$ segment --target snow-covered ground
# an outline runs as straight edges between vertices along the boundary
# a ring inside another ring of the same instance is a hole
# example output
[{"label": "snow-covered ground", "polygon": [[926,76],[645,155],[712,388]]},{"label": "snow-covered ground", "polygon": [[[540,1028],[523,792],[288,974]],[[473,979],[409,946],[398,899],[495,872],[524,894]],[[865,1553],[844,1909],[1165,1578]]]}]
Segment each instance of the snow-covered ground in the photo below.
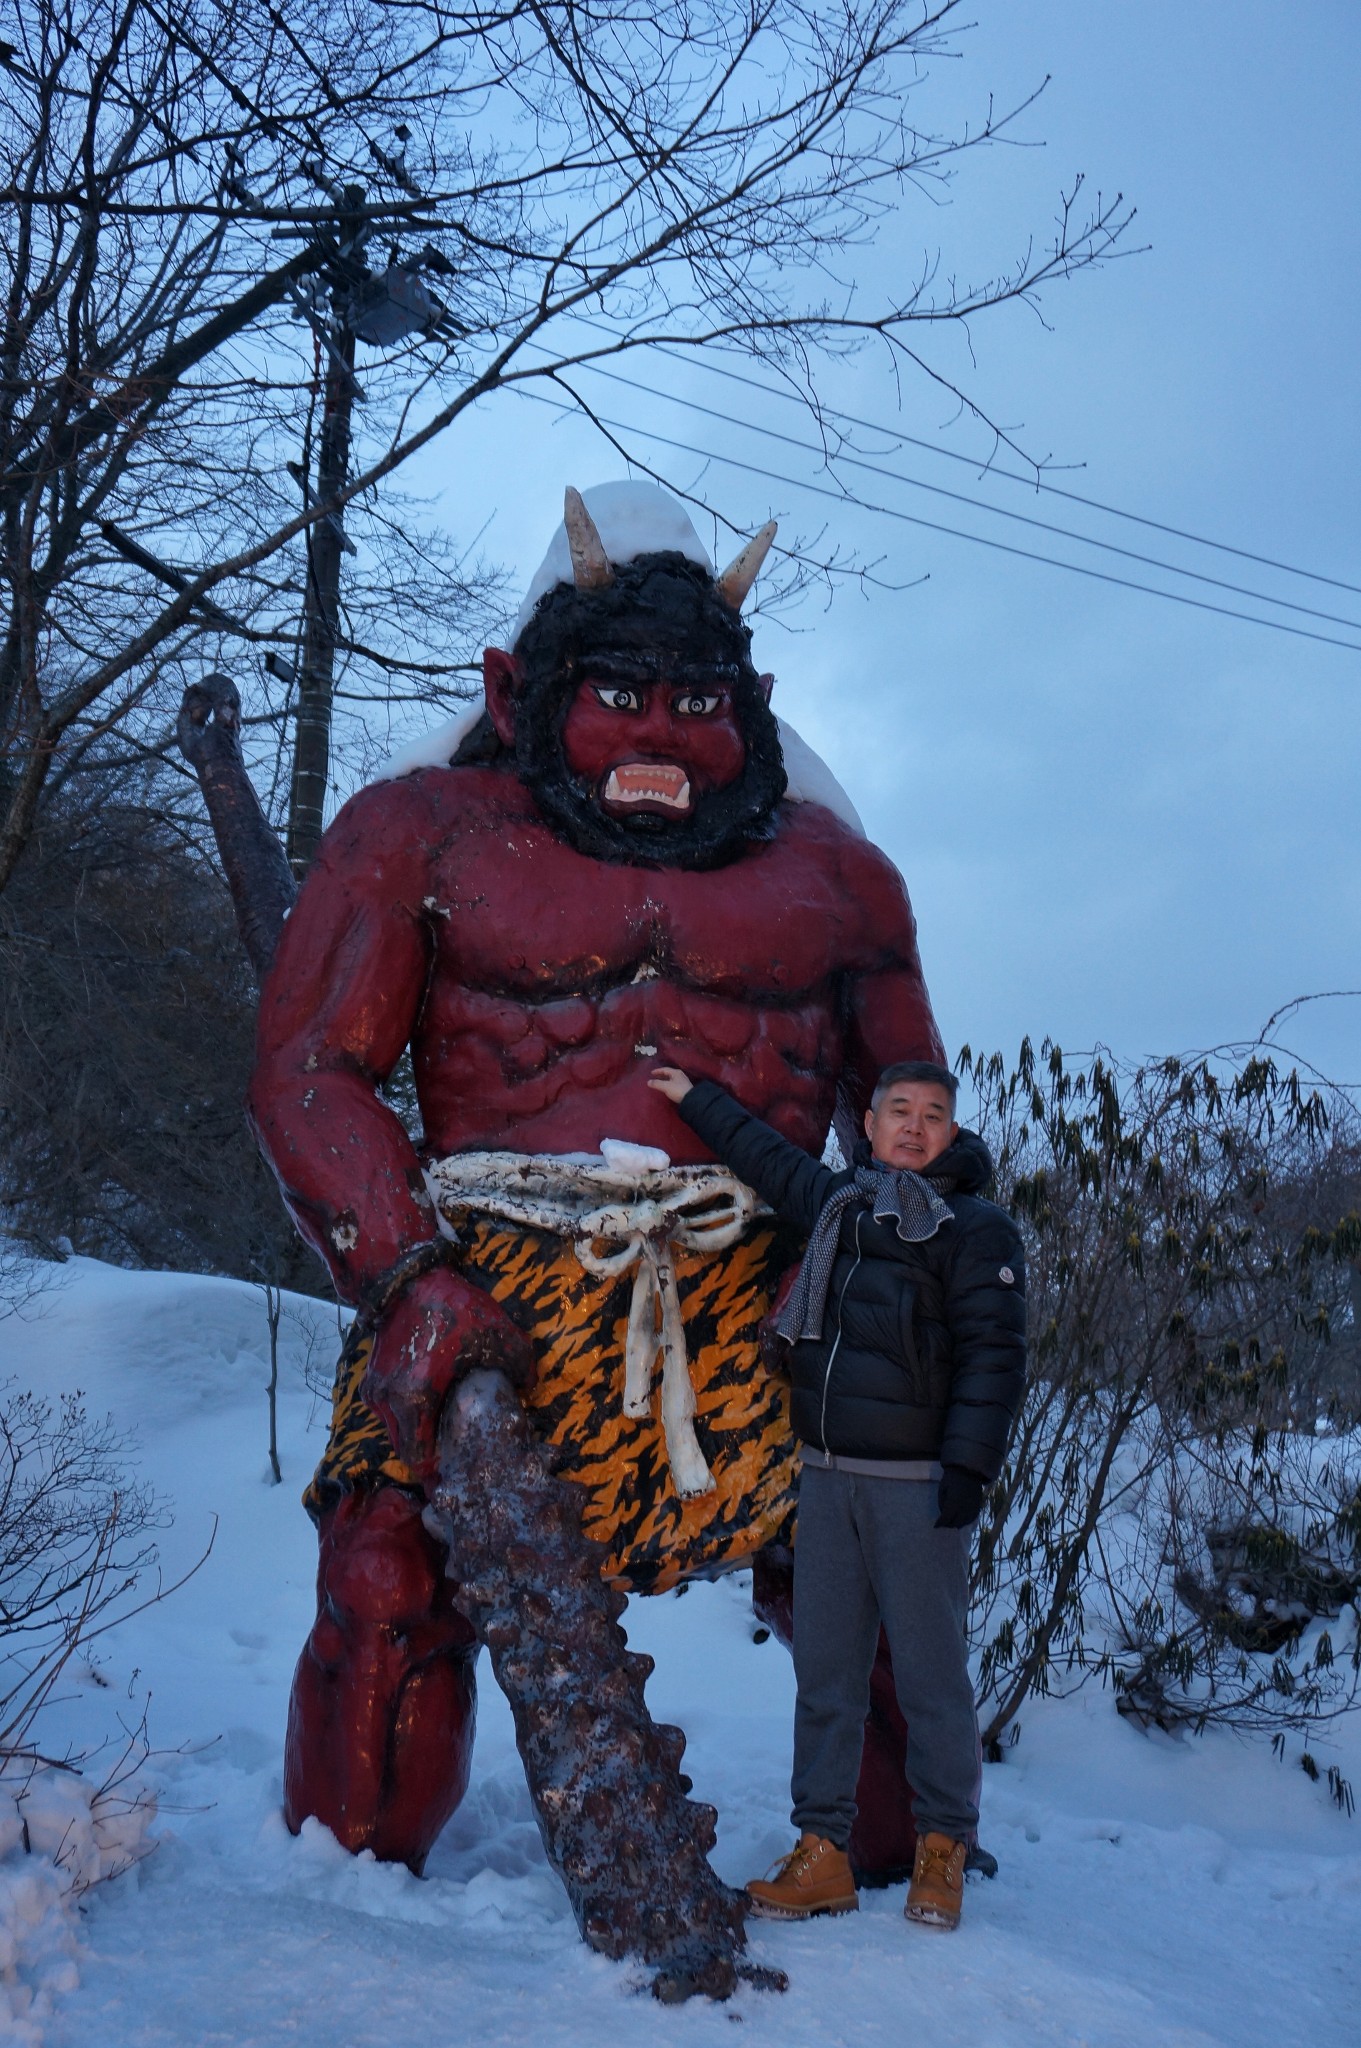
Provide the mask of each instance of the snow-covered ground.
[{"label": "snow-covered ground", "polygon": [[[9,1966],[0,1957],[0,2039],[114,2048],[168,2044],[505,2043],[730,2042],[734,2023],[783,2047],[930,2040],[1002,2048],[1085,2043],[1095,2048],[1352,2047],[1361,2036],[1361,1832],[1298,1767],[1298,1741],[1279,1762],[1267,1747],[1220,1736],[1180,1742],[1131,1730],[1099,1691],[1028,1707],[1019,1744],[985,1776],[983,1838],[1001,1862],[997,1880],[970,1884],[963,1928],[948,1938],[905,1926],[897,1893],[866,1894],[859,1915],[800,1928],[752,1924],[753,1954],[788,1971],[791,1991],[662,2009],[640,1992],[645,1976],[587,1953],[538,1842],[505,1708],[485,1668],[473,1789],[434,1853],[426,1880],[343,1853],[319,1827],[291,1840],[279,1819],[282,1737],[291,1668],[310,1619],[315,1548],[298,1499],[326,1422],[301,1377],[309,1336],[318,1362],[335,1348],[335,1317],[314,1303],[291,1302],[283,1326],[280,1487],[268,1480],[264,1297],[238,1283],[121,1271],[76,1259],[24,1319],[0,1322],[0,1373],[54,1394],[76,1387],[138,1436],[140,1472],[174,1502],[161,1549],[169,1577],[193,1561],[218,1525],[211,1556],[187,1586],[106,1639],[101,1682],[79,1673],[45,1729],[48,1747],[115,1734],[148,1688],[157,1846],[144,1862],[56,1917],[55,1890],[0,1830],[0,1925],[15,1935]],[[629,1639],[656,1657],[652,1710],[688,1730],[687,1768],[720,1815],[717,1866],[737,1882],[788,1847],[787,1778],[792,1679],[784,1651],[755,1641],[745,1578],[629,1606]],[[1361,1784],[1361,1729],[1357,1717],[1310,1742],[1315,1756]]]}]

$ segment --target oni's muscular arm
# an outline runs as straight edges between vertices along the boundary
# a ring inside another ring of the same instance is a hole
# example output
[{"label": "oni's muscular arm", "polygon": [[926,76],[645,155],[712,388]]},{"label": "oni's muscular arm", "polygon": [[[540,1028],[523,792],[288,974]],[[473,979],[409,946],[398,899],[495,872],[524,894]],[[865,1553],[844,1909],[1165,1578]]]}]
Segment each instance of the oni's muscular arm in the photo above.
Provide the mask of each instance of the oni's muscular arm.
[{"label": "oni's muscular arm", "polygon": [[407,1043],[424,992],[430,948],[421,907],[428,862],[427,819],[413,806],[410,785],[398,783],[365,790],[338,817],[284,930],[260,1003],[256,1060],[248,1101],[250,1118],[301,1231],[326,1261],[341,1297],[354,1304],[401,1253],[433,1236],[433,1215],[410,1139],[378,1092]]},{"label": "oni's muscular arm", "polygon": [[[342,1299],[356,1304],[402,1254],[436,1237],[434,1214],[411,1140],[378,1091],[408,1041],[424,996],[431,955],[425,900],[439,833],[432,778],[419,776],[362,791],[338,816],[287,924],[261,999],[256,1066],[248,1097],[248,1114],[302,1233],[325,1259]],[[398,1451],[422,1478],[432,1471],[439,1409],[452,1381],[474,1365],[494,1364],[522,1379],[530,1367],[524,1339],[486,1296],[443,1268],[410,1283],[381,1321],[371,1358],[365,1392],[384,1416]]]},{"label": "oni's muscular arm", "polygon": [[860,1135],[875,1080],[886,1065],[916,1058],[946,1063],[945,1048],[933,1014],[918,951],[915,919],[902,877],[881,850],[861,840],[846,850],[843,869],[844,888],[861,913],[856,957],[845,982],[845,1059],[838,1086],[836,1130],[847,1160]]}]

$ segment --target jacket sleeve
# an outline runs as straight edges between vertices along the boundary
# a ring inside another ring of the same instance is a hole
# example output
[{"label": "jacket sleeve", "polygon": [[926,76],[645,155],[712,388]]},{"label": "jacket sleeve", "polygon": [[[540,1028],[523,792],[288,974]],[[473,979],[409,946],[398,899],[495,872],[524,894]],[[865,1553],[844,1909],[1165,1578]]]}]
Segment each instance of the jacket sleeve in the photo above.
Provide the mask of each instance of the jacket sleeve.
[{"label": "jacket sleeve", "polygon": [[703,1080],[696,1082],[678,1106],[679,1114],[719,1159],[791,1225],[808,1234],[839,1176],[744,1108],[716,1082]]},{"label": "jacket sleeve", "polygon": [[1022,1243],[1014,1222],[1004,1211],[987,1204],[962,1234],[947,1276],[946,1315],[953,1342],[953,1370],[950,1398],[940,1456],[942,1463],[960,1465],[992,1483],[1001,1469],[1011,1429],[1023,1397],[1026,1361],[1025,1269]]}]

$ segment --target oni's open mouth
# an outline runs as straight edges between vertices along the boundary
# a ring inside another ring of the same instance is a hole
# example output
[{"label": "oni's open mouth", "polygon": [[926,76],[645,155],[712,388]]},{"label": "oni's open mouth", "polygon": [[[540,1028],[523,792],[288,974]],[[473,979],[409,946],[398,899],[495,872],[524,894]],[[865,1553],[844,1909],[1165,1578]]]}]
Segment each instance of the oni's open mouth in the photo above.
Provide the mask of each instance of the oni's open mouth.
[{"label": "oni's open mouth", "polygon": [[602,792],[602,801],[611,808],[624,810],[653,809],[672,814],[683,814],[690,810],[692,801],[690,780],[684,770],[674,764],[643,762],[620,764],[610,771]]}]

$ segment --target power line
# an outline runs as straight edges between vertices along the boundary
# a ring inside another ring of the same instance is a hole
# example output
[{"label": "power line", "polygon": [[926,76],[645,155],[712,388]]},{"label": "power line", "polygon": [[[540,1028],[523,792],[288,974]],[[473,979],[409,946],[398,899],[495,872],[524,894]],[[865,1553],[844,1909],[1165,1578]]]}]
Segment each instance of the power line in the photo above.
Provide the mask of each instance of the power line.
[{"label": "power line", "polygon": [[[655,429],[610,419],[602,414],[589,414],[596,423],[621,433],[635,434],[703,461],[714,461],[785,487],[828,498],[843,506],[850,503],[902,523],[969,541],[1021,559],[1042,563],[1087,578],[1156,597],[1174,603],[1361,654],[1361,644],[1327,636],[1277,620],[1261,618],[1182,593],[1168,591],[1107,572],[1032,551],[914,515],[893,507],[868,504],[838,491],[658,433]],[[520,387],[522,395],[566,415],[579,410],[568,402]]]},{"label": "power line", "polygon": [[[1361,586],[1287,563],[1107,503],[1043,480],[993,465],[899,429],[834,408],[818,408],[829,421],[863,429],[918,448],[936,457],[963,464],[974,471],[1016,483],[1029,490],[1041,491],[1119,519],[1288,574],[1361,596]],[[721,366],[703,354],[658,344],[656,352],[683,364],[805,409],[809,402],[797,393]],[[614,332],[601,323],[586,320],[582,324],[604,334]],[[583,366],[597,367],[593,361]]]},{"label": "power line", "polygon": [[[843,449],[832,460],[1013,522],[1237,595],[1361,632],[1361,621],[1329,613],[1242,586],[1038,519],[925,481]],[[583,366],[603,378],[727,425],[738,427],[828,461],[825,451],[800,439],[668,393],[660,393],[616,371],[590,364]]]}]

